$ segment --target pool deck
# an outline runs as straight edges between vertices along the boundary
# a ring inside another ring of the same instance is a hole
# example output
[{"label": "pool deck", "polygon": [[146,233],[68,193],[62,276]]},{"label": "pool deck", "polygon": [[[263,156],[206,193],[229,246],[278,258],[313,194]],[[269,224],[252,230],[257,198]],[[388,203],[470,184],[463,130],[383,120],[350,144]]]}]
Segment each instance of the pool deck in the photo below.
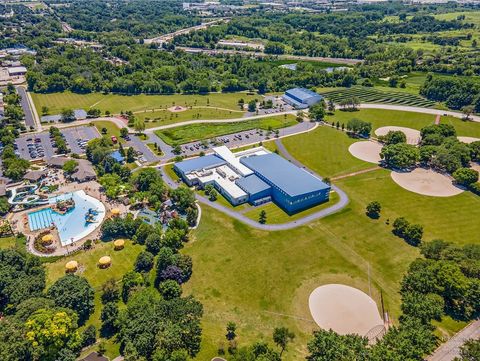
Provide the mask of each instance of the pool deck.
[{"label": "pool deck", "polygon": [[[57,256],[66,255],[76,251],[82,247],[86,240],[90,239],[93,240],[98,239],[100,235],[100,226],[96,227],[93,231],[87,234],[71,245],[61,246],[60,238],[56,229],[52,232],[54,239],[54,252],[47,254],[41,253],[34,249],[34,241],[36,236],[45,229],[32,232],[29,227],[28,220],[28,213],[40,210],[49,206],[42,206],[18,212],[11,216],[10,221],[15,231],[25,234],[27,241],[27,250],[33,254],[44,257],[47,256]],[[73,182],[65,182],[63,186],[57,191],[50,195],[55,196],[82,190],[88,195],[100,201],[105,207],[105,215],[104,220],[111,216],[111,209],[116,208],[120,209],[122,214],[127,211],[127,207],[121,203],[110,201],[100,190],[100,184],[95,181],[81,183]]]}]

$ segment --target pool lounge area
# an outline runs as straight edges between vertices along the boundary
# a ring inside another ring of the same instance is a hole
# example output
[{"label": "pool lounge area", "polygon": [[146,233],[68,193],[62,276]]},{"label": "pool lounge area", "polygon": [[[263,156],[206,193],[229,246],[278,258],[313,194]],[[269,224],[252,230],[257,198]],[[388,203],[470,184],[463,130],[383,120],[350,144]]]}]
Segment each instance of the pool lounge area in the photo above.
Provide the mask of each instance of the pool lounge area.
[{"label": "pool lounge area", "polygon": [[28,213],[28,221],[31,231],[36,231],[49,228],[55,226],[58,232],[62,246],[70,245],[79,240],[87,236],[100,226],[105,216],[106,210],[104,204],[97,199],[88,195],[82,190],[49,198],[48,203],[52,205],[56,204],[58,201],[73,200],[75,204],[73,208],[63,214],[56,212],[51,207]]}]

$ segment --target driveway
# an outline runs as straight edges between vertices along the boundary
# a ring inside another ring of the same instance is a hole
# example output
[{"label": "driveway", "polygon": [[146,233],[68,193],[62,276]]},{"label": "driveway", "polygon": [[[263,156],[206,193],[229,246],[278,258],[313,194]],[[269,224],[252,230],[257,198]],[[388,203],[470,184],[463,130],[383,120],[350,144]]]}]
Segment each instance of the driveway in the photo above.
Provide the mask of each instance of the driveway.
[{"label": "driveway", "polygon": [[25,115],[25,125],[26,123],[27,130],[34,129],[36,128],[36,125],[34,116],[28,100],[28,96],[26,91],[24,87],[20,86],[17,86],[16,89],[21,98],[20,103],[22,108]]}]

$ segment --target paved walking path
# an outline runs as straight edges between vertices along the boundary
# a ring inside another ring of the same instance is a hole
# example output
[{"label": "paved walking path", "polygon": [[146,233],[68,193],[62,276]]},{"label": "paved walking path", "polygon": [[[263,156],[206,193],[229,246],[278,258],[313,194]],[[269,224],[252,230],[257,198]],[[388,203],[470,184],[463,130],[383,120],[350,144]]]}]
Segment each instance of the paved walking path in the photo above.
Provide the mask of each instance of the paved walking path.
[{"label": "paved walking path", "polygon": [[205,120],[200,119],[194,120],[184,121],[146,129],[144,132],[150,134],[157,130],[162,130],[181,126],[194,124],[213,123],[231,123],[266,118],[287,114],[296,115],[298,111],[290,111],[267,114],[257,115],[249,117],[245,117],[225,119],[203,119]]},{"label": "paved walking path", "polygon": [[[400,111],[415,112],[436,115],[446,115],[451,116],[462,119],[464,118],[464,114],[459,112],[429,108],[416,107],[412,106],[396,105],[385,104],[367,103],[363,103],[358,107],[361,109],[376,109],[393,110]],[[480,122],[480,116],[471,115],[469,120],[476,122]]]},{"label": "paved walking path", "polygon": [[480,339],[480,320],[476,320],[456,334],[449,340],[443,344],[431,355],[426,358],[427,361],[451,361],[460,356],[460,348],[467,340],[472,339]]},{"label": "paved walking path", "polygon": [[346,174],[341,175],[334,177],[330,178],[333,180],[338,180],[354,176],[370,172],[380,169],[383,169],[379,166],[375,166],[375,167],[370,168]]}]

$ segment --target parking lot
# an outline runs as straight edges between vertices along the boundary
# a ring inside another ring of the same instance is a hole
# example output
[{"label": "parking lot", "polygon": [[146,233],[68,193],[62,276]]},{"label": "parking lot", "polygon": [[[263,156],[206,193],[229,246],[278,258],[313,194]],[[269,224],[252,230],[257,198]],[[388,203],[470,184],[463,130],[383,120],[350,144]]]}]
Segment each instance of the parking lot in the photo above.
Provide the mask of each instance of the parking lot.
[{"label": "parking lot", "polygon": [[61,132],[64,136],[67,143],[72,152],[77,154],[81,154],[85,153],[86,143],[91,140],[97,138],[101,137],[96,127],[80,126],[81,127],[68,128],[62,129]]},{"label": "parking lot", "polygon": [[[16,139],[16,152],[22,159],[31,160],[41,159],[43,158],[47,159],[52,157],[56,154],[53,140],[48,132],[31,135],[23,135]],[[88,141],[95,138],[99,138],[100,135],[95,127],[80,126],[78,127],[62,129],[61,131],[69,147],[73,153],[80,154],[85,153],[85,148]]]}]

